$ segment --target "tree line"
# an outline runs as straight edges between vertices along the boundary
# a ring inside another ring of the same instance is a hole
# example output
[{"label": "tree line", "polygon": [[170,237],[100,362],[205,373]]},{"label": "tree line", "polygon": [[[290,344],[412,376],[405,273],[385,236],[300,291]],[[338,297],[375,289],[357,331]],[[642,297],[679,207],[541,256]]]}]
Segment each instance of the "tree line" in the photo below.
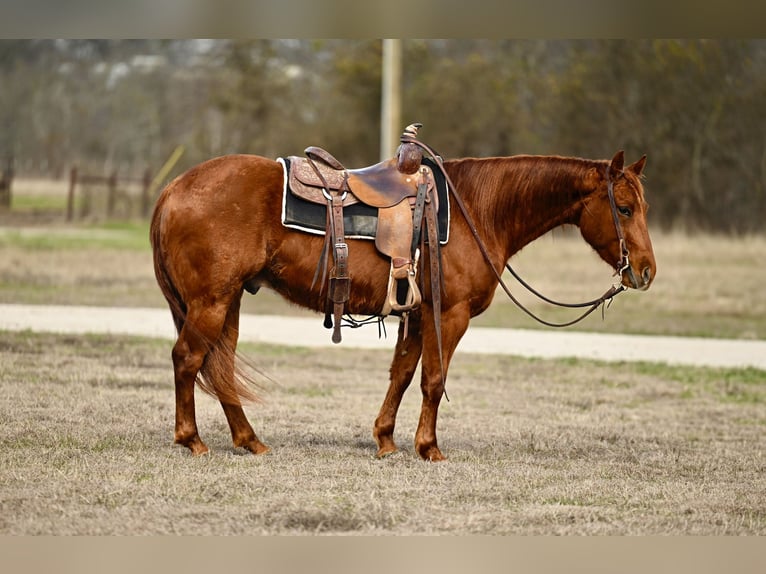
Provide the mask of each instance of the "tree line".
[{"label": "tree line", "polygon": [[[652,223],[668,228],[736,233],[762,232],[766,209],[766,41],[762,40],[403,40],[402,45],[402,125],[422,122],[421,138],[447,157],[507,155],[524,153],[606,158],[623,148],[629,161],[648,154],[646,187]],[[224,153],[255,153],[271,157],[300,153],[308,145],[324,146],[351,168],[378,161],[382,47],[380,40],[269,40],[2,40],[0,46],[0,163],[12,155],[17,175],[63,176],[73,162],[104,173],[155,168],[181,143],[187,150],[175,171]]]}]

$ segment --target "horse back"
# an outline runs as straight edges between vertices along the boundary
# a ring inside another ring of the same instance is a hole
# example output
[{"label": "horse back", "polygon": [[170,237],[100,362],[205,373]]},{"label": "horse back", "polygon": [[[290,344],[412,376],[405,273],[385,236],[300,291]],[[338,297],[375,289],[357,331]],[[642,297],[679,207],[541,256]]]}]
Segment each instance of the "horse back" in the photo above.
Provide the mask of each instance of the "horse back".
[{"label": "horse back", "polygon": [[205,161],[193,167],[173,180],[164,190],[165,201],[179,206],[194,202],[204,204],[195,206],[198,210],[208,205],[211,209],[218,209],[228,204],[243,207],[247,204],[258,204],[280,194],[282,185],[282,169],[279,163],[271,159],[255,155],[238,154],[222,156]]}]

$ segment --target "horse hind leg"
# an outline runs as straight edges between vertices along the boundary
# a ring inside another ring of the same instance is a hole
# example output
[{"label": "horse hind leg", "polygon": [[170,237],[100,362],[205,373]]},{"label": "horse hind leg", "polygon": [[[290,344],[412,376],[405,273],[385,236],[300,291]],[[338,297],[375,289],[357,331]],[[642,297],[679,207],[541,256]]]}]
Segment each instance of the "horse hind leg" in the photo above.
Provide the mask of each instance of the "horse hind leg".
[{"label": "horse hind leg", "polygon": [[194,392],[199,373],[207,374],[204,382],[200,381],[202,388],[208,392],[214,394],[217,380],[211,373],[217,370],[222,361],[216,360],[216,354],[211,352],[217,345],[223,329],[231,302],[231,297],[210,306],[204,306],[200,304],[190,305],[172,352],[175,381],[176,414],[175,421],[175,442],[187,447],[195,455],[205,454],[209,450],[199,436],[196,420]]},{"label": "horse hind leg", "polygon": [[404,335],[404,324],[400,323],[397,342],[390,371],[390,383],[378,416],[375,421],[373,431],[373,436],[378,446],[378,451],[376,456],[380,458],[392,454],[398,450],[393,438],[397,413],[404,394],[411,382],[421,356],[422,342],[418,318],[414,314],[409,317],[408,333],[406,339]]},{"label": "horse hind leg", "polygon": [[193,455],[207,454],[208,449],[199,436],[196,418],[194,393],[196,380],[209,349],[209,340],[215,340],[223,322],[223,313],[218,324],[215,308],[196,312],[190,309],[172,351],[175,381],[175,442],[190,449]]},{"label": "horse hind leg", "polygon": [[[221,360],[220,371],[208,375],[221,378],[213,384],[220,387],[222,383],[233,382],[237,376],[235,351],[237,343],[239,330],[239,313],[241,300],[241,296],[234,299],[227,313],[224,327],[214,352],[221,353]],[[231,432],[234,446],[244,448],[254,454],[266,454],[270,449],[259,440],[249,422],[239,401],[231,401],[221,400],[220,402],[228,422]]]}]

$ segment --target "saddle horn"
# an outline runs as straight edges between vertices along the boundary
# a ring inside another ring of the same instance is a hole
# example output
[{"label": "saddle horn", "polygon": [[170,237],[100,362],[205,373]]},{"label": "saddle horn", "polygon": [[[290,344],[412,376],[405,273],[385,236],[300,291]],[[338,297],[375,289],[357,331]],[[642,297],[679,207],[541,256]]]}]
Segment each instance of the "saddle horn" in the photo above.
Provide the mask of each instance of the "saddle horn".
[{"label": "saddle horn", "polygon": [[413,174],[417,172],[421,164],[423,155],[421,148],[415,144],[407,141],[405,137],[416,138],[418,130],[423,126],[419,123],[414,123],[407,126],[402,134],[401,143],[396,153],[398,171],[405,174]]}]

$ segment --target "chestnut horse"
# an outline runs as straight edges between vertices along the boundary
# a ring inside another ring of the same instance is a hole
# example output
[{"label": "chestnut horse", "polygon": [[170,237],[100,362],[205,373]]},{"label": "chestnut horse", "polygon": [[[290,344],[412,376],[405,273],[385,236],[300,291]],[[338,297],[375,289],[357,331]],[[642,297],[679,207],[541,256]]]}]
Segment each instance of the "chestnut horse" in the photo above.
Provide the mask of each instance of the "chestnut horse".
[{"label": "chestnut horse", "polygon": [[[434,461],[445,459],[437,444],[436,419],[450,360],[472,317],[481,314],[492,302],[504,264],[521,248],[561,224],[578,225],[584,239],[608,264],[615,266],[624,287],[646,290],[655,276],[656,266],[646,221],[646,204],[640,179],[646,156],[624,168],[624,153],[618,152],[611,161],[549,156],[525,156],[452,159],[443,164],[485,248],[483,255],[465,214],[453,207],[448,242],[442,249],[441,341],[438,345],[428,281],[422,281],[423,304],[410,314],[408,329],[400,324],[390,375],[389,387],[372,431],[381,457],[398,450],[393,437],[398,407],[421,359],[422,408],[414,440],[416,452],[424,459]],[[234,362],[242,291],[256,292],[260,286],[267,286],[292,302],[322,313],[326,307],[326,292],[311,283],[325,242],[322,237],[287,228],[281,224],[283,168],[277,161],[253,155],[231,155],[205,161],[176,178],[162,191],[153,214],[150,231],[156,279],[170,307],[179,335],[172,351],[176,398],[175,441],[198,455],[208,451],[197,431],[194,398],[195,383],[219,399],[229,424],[234,445],[258,454],[270,450],[256,436],[241,405],[257,396]],[[377,315],[386,299],[390,262],[376,250],[373,241],[349,239],[348,269],[352,288],[346,309],[350,314]],[[620,233],[630,254],[630,267],[622,266]],[[608,185],[612,186],[615,208],[610,203]]]}]

